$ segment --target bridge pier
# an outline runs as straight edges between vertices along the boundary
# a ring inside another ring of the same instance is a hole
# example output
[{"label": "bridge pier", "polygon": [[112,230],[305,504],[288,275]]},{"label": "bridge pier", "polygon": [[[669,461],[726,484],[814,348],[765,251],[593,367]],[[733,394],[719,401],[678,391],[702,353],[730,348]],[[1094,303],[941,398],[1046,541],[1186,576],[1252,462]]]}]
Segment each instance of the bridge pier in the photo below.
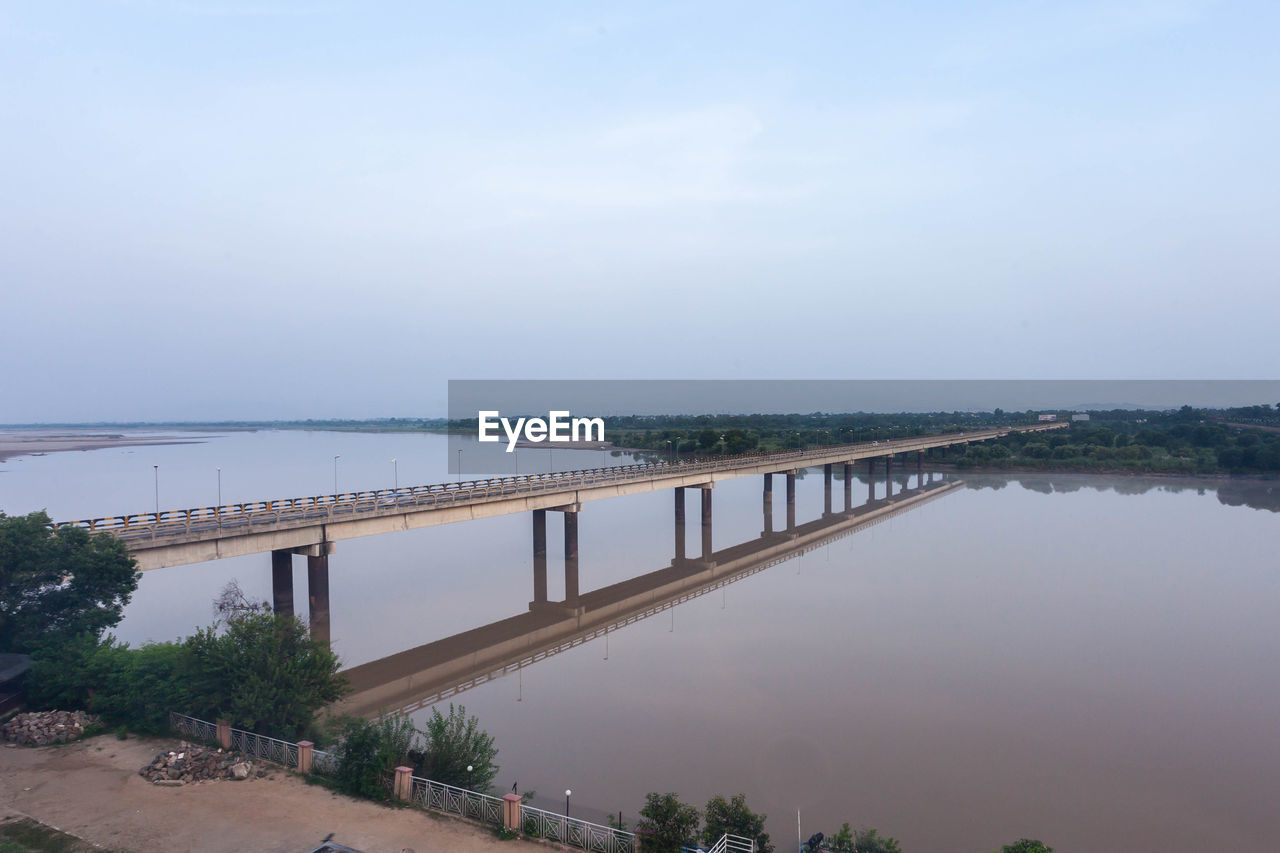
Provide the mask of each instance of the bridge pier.
[{"label": "bridge pier", "polygon": [[292,560],[293,554],[291,550],[285,549],[271,551],[273,612],[278,615],[287,615],[292,616],[294,612],[294,600]]},{"label": "bridge pier", "polygon": [[535,604],[545,603],[548,599],[547,582],[546,529],[546,510],[533,510],[533,571],[534,593],[533,600]]},{"label": "bridge pier", "polygon": [[579,593],[578,520],[578,510],[564,510],[565,600],[566,604],[577,605]]},{"label": "bridge pier", "polygon": [[920,489],[923,485],[923,451],[918,450],[916,453],[916,487]]},{"label": "bridge pier", "polygon": [[893,459],[893,454],[889,454],[885,458],[886,495],[886,499],[891,498],[893,494],[892,465]]},{"label": "bridge pier", "polygon": [[824,508],[823,513],[824,517],[832,514],[832,487],[833,467],[832,463],[827,463],[823,465],[824,487]]},{"label": "bridge pier", "polygon": [[764,526],[762,534],[766,536],[772,534],[773,530],[772,482],[772,473],[767,473],[763,475],[764,480],[763,497],[763,506]]},{"label": "bridge pier", "polygon": [[713,484],[709,483],[701,486],[701,562],[710,565],[713,551],[712,544],[712,504]]},{"label": "bridge pier", "polygon": [[795,493],[797,472],[793,471],[786,472],[786,501],[787,523],[787,531],[793,531],[796,525]]},{"label": "bridge pier", "polygon": [[328,647],[330,643],[330,614],[328,554],[314,555],[308,554],[307,559],[310,634],[312,638]]},{"label": "bridge pier", "polygon": [[843,463],[844,489],[844,511],[849,512],[852,508],[852,493],[853,465],[850,461]]},{"label": "bridge pier", "polygon": [[674,507],[675,518],[674,531],[675,546],[674,559],[678,563],[686,558],[686,540],[685,501],[685,491],[683,487],[677,487],[673,490],[675,494]]}]

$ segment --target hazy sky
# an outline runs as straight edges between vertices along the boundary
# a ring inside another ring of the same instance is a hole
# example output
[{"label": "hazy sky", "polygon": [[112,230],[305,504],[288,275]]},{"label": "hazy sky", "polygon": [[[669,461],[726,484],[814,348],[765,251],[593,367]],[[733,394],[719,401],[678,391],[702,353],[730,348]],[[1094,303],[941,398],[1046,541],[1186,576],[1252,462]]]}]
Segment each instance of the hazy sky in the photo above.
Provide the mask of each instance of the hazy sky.
[{"label": "hazy sky", "polygon": [[0,359],[0,421],[444,414],[447,378],[1277,378],[1279,301],[1280,4],[1270,2],[930,3],[376,3],[135,0],[0,5]]}]

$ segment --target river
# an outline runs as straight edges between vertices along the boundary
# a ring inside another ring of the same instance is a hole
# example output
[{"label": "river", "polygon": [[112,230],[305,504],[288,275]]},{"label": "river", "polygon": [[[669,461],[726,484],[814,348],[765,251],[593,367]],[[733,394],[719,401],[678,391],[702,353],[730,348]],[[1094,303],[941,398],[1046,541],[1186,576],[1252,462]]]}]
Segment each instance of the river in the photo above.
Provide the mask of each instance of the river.
[{"label": "river", "polygon": [[[745,793],[752,808],[766,812],[778,850],[793,849],[798,808],[803,834],[835,831],[845,820],[896,836],[906,851],[988,851],[1023,836],[1042,838],[1059,851],[1269,850],[1280,833],[1275,796],[1280,787],[1280,582],[1275,555],[1280,491],[1268,483],[1035,474],[961,474],[965,486],[878,524],[456,695],[500,747],[498,788],[538,789],[537,804],[558,809],[572,788],[571,812],[598,819],[620,810],[631,825],[647,791],[674,791],[699,806],[715,793]],[[0,510],[12,514],[44,508],[57,520],[153,509],[157,487],[162,508],[212,505],[221,479],[223,502],[332,492],[335,473],[342,490],[447,481],[445,438],[436,435],[264,431],[209,434],[203,443],[31,455],[0,462]],[[508,516],[341,542],[330,562],[332,645],[350,667],[527,612],[532,591],[529,518]],[[581,589],[586,592],[669,567],[673,551],[670,491],[589,503],[580,516]],[[129,643],[180,638],[212,620],[211,599],[233,578],[254,598],[270,599],[269,558],[263,555],[147,572],[115,633]],[[751,541],[761,535],[760,479],[743,477],[715,488],[715,548]],[[517,455],[523,473],[630,462],[626,455],[524,449]],[[797,516],[803,523],[822,513],[822,476],[813,469],[797,483]],[[563,597],[557,515],[548,518],[550,598]],[[696,503],[689,503],[689,550],[697,554]],[[865,469],[860,467],[854,503],[866,501]],[[304,603],[305,571],[297,560],[294,586]],[[784,524],[781,490],[775,487],[776,526]]]}]

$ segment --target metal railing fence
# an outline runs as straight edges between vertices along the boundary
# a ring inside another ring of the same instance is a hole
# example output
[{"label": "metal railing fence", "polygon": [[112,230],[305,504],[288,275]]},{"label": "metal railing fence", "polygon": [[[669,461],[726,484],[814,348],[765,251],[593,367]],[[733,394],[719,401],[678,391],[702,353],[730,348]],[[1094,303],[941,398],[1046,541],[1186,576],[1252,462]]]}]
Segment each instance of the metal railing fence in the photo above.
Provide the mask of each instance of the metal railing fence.
[{"label": "metal railing fence", "polygon": [[56,523],[55,527],[79,527],[93,532],[108,531],[125,540],[184,535],[200,531],[244,530],[256,525],[396,512],[406,509],[425,509],[530,493],[562,491],[575,487],[607,484],[668,474],[675,475],[732,470],[759,464],[763,460],[782,463],[819,459],[874,450],[876,455],[904,452],[936,446],[939,439],[953,438],[962,442],[980,441],[1019,431],[1036,431],[1067,426],[1066,422],[1034,426],[1010,427],[940,435],[917,436],[896,440],[825,446],[810,450],[755,452],[697,460],[676,460],[459,482],[246,502],[221,506],[147,512]]}]

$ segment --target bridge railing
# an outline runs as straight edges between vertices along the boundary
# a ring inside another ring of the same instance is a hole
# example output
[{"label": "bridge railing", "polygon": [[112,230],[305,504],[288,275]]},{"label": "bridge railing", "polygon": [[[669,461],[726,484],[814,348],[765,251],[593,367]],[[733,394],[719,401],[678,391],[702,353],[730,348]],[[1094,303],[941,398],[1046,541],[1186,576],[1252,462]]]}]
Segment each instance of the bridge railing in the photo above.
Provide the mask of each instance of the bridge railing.
[{"label": "bridge railing", "polygon": [[872,449],[886,453],[909,451],[949,436],[965,442],[984,440],[1021,430],[1035,430],[1065,426],[1058,424],[980,430],[955,434],[915,436],[897,440],[826,446],[809,450],[745,453],[708,459],[672,460],[458,482],[245,502],[218,506],[140,513],[57,523],[57,527],[79,527],[93,532],[109,531],[124,539],[151,538],[210,530],[246,528],[256,524],[274,524],[287,521],[351,516],[402,509],[445,506],[489,498],[641,479],[665,473],[682,474],[732,470],[757,464],[762,460],[781,463],[858,453]]}]

